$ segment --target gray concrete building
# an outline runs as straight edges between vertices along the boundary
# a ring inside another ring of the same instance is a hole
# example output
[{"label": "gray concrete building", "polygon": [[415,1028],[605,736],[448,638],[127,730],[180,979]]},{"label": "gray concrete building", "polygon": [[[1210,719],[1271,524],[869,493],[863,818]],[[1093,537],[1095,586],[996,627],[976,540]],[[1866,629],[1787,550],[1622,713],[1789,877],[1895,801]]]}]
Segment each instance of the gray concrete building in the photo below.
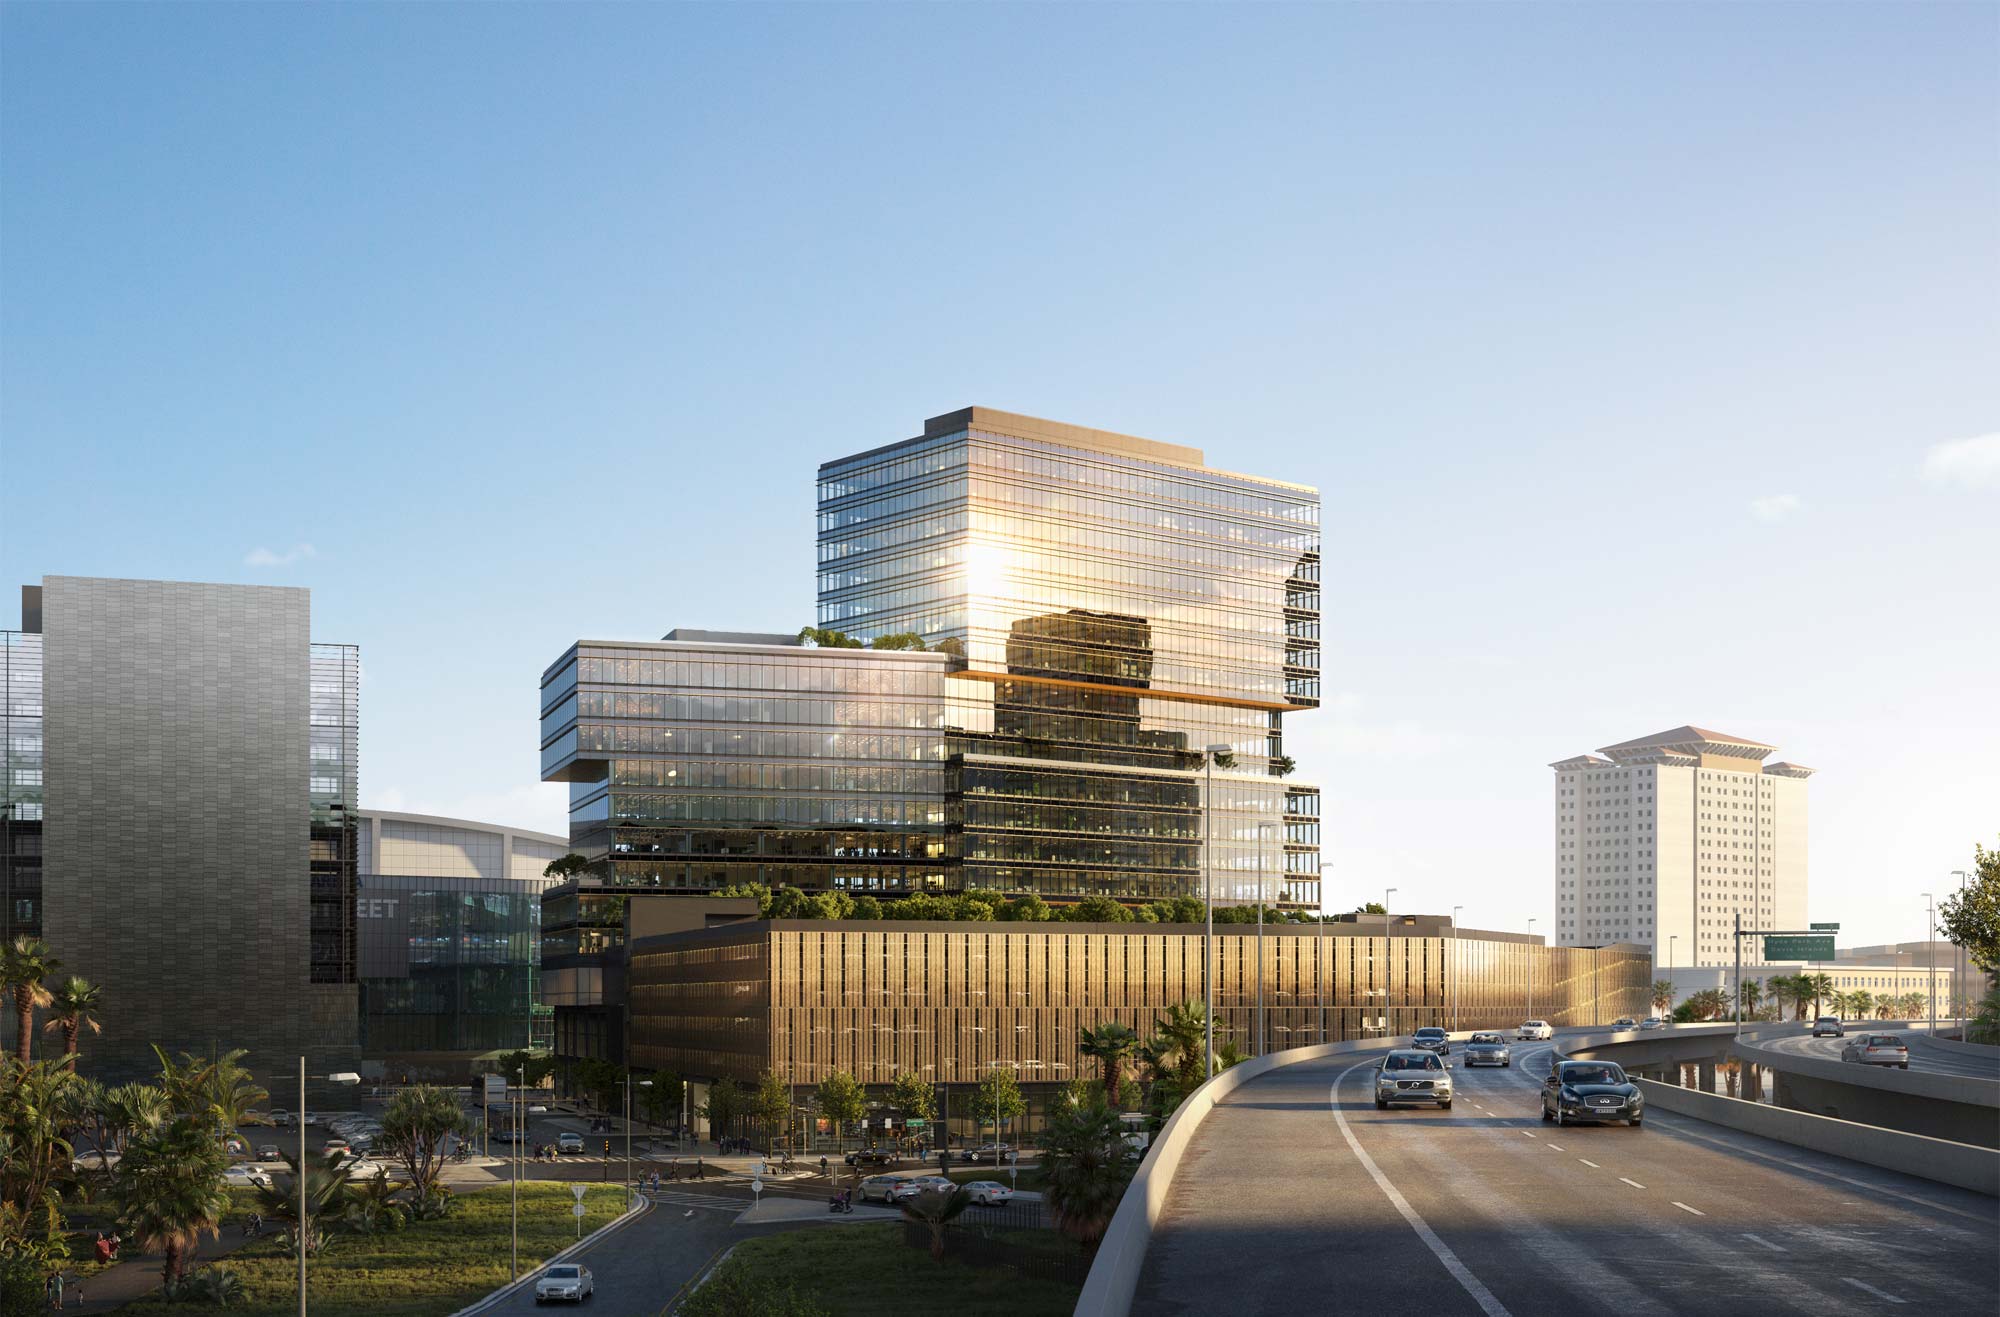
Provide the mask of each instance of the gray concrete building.
[{"label": "gray concrete building", "polygon": [[[357,1057],[354,888],[358,653],[352,646],[312,645],[306,589],[52,576],[23,590],[23,630],[8,637],[10,688],[25,694],[8,719],[29,725],[25,692],[39,691],[37,744],[10,745],[8,831],[36,831],[38,892],[10,893],[10,932],[39,934],[64,966],[103,988],[102,1033],[87,1041],[85,1070],[109,1076],[153,1070],[152,1043],[174,1050],[249,1049],[253,1071],[282,1074],[303,1051],[316,1071],[351,1068]],[[12,785],[15,752],[34,755],[32,800]],[[10,669],[38,653],[39,683]],[[26,882],[22,865],[8,880]]]}]

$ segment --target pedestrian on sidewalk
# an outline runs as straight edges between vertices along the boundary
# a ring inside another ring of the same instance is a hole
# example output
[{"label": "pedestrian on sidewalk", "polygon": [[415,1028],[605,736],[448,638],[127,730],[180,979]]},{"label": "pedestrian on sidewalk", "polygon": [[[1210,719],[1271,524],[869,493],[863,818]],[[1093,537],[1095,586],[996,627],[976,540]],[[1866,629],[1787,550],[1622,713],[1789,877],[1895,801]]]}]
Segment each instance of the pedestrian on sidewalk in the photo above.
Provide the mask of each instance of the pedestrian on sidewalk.
[{"label": "pedestrian on sidewalk", "polygon": [[46,1283],[47,1300],[52,1310],[61,1311],[64,1307],[64,1278],[59,1269],[50,1275]]}]

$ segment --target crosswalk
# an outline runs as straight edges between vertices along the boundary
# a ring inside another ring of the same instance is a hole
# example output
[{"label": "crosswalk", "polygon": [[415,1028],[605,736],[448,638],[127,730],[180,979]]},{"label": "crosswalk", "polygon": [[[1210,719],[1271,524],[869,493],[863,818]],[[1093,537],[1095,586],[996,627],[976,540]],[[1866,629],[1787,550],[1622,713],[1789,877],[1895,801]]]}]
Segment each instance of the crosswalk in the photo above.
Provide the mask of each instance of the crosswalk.
[{"label": "crosswalk", "polygon": [[656,1192],[649,1192],[647,1196],[659,1206],[740,1213],[748,1209],[752,1204],[744,1199],[682,1191],[664,1187]]}]

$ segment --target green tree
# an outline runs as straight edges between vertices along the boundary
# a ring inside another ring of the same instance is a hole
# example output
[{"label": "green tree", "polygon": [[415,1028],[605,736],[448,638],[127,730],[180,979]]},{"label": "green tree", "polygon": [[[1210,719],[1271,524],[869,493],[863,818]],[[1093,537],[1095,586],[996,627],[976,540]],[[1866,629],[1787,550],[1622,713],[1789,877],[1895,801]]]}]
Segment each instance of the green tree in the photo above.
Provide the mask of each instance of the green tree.
[{"label": "green tree", "polygon": [[935,1115],[936,1101],[936,1089],[931,1083],[914,1072],[904,1071],[894,1075],[889,1102],[906,1117],[930,1122]]},{"label": "green tree", "polygon": [[808,625],[801,628],[798,634],[799,644],[817,647],[848,648],[863,648],[863,642],[840,631]]},{"label": "green tree", "polygon": [[1816,973],[1808,976],[1816,1016],[1821,1012],[1821,1005],[1824,999],[1832,995],[1834,988],[1833,980],[1826,973]]},{"label": "green tree", "polygon": [[1072,1077],[1059,1086],[1052,1103],[1053,1109],[1068,1110],[1079,1109],[1094,1102],[1102,1104],[1104,1100],[1103,1091],[1098,1082],[1085,1075],[1079,1074]]},{"label": "green tree", "polygon": [[1864,1020],[1869,1019],[1875,1007],[1874,995],[1867,989],[1857,989],[1849,994],[1848,1008],[1852,1018]]},{"label": "green tree", "polygon": [[1938,907],[1938,923],[1949,941],[1964,949],[1973,963],[2000,984],[2000,844],[1990,851],[1975,842],[1973,876],[1961,892],[1952,892]]},{"label": "green tree", "polygon": [[1672,1008],[1676,990],[1671,980],[1660,979],[1653,982],[1651,989],[1651,1005],[1656,1012],[1665,1012]]},{"label": "green tree", "polygon": [[203,1234],[219,1235],[219,1225],[231,1202],[222,1184],[227,1158],[211,1124],[201,1115],[184,1115],[132,1139],[118,1167],[116,1193],[121,1210],[120,1223],[144,1250],[164,1253],[163,1283],[177,1282],[187,1271],[188,1256]]},{"label": "green tree", "polygon": [[172,1113],[196,1117],[204,1121],[219,1140],[237,1127],[250,1122],[252,1113],[268,1100],[269,1094],[240,1062],[248,1053],[240,1048],[203,1057],[183,1052],[178,1061],[170,1059],[162,1049],[154,1044],[153,1051],[161,1067],[159,1086]]},{"label": "green tree", "polygon": [[852,907],[847,918],[855,920],[879,920],[883,918],[883,906],[879,899],[871,895],[864,895],[853,898]]},{"label": "green tree", "polygon": [[62,1036],[65,1056],[77,1055],[80,1034],[86,1029],[93,1034],[101,1033],[101,1025],[94,1016],[100,1005],[102,994],[101,989],[79,976],[69,975],[50,991],[52,1012],[44,1027],[44,1031]]},{"label": "green tree", "polygon": [[[282,1154],[290,1173],[290,1184],[279,1183],[256,1190],[260,1214],[284,1227],[287,1251],[297,1250],[302,1232],[308,1256],[316,1255],[325,1247],[333,1231],[345,1221],[352,1201],[352,1186],[348,1168],[352,1160],[348,1154],[339,1151],[328,1157],[309,1153],[302,1167],[298,1157],[288,1152]],[[445,1201],[449,1191],[439,1186],[429,1200],[417,1199],[417,1203]],[[299,1177],[304,1174],[304,1214],[302,1219]]]},{"label": "green tree", "polygon": [[59,1259],[65,1255],[60,1197],[72,1178],[72,1150],[68,1132],[85,1124],[86,1089],[65,1061],[22,1064],[10,1057],[0,1061],[0,1256],[19,1255]]},{"label": "green tree", "polygon": [[1137,1032],[1125,1024],[1113,1021],[1100,1026],[1096,1029],[1084,1028],[1079,1032],[1079,1050],[1082,1055],[1097,1061],[1101,1068],[1103,1088],[1107,1102],[1114,1110],[1121,1107],[1123,1074],[1127,1060],[1137,1048],[1140,1040]]},{"label": "green tree", "polygon": [[477,1124],[464,1115],[453,1092],[426,1085],[401,1090],[391,1100],[381,1117],[381,1134],[376,1146],[403,1166],[414,1198],[431,1198],[456,1140],[470,1141],[477,1136]]},{"label": "green tree", "polygon": [[821,920],[843,920],[849,918],[854,908],[854,899],[843,891],[826,891],[812,894],[804,904],[802,918]]},{"label": "green tree", "polygon": [[526,1049],[518,1049],[493,1058],[491,1072],[503,1075],[510,1084],[519,1083],[531,1088],[543,1085],[554,1072],[556,1067],[555,1058],[549,1052]]},{"label": "green tree", "polygon": [[1039,895],[1028,893],[1016,897],[1007,902],[1001,913],[1002,918],[1019,922],[1047,922],[1054,918],[1053,910]]},{"label": "green tree", "polygon": [[1739,991],[1739,1003],[1745,1015],[1755,1019],[1759,1009],[1763,993],[1763,985],[1758,979],[1746,979],[1741,983]]},{"label": "green tree", "polygon": [[1375,915],[1380,916],[1388,914],[1386,908],[1382,903],[1368,902],[1356,908],[1354,913],[1362,915]]},{"label": "green tree", "polygon": [[1074,922],[1132,922],[1133,918],[1131,911],[1121,903],[1109,897],[1099,894],[1092,894],[1071,905],[1065,913],[1065,918]]},{"label": "green tree", "polygon": [[1192,1093],[1207,1077],[1209,1058],[1207,1054],[1207,1015],[1204,1002],[1191,1001],[1170,1006],[1165,1014],[1155,1020],[1155,1035],[1165,1044],[1182,1094]]},{"label": "green tree", "polygon": [[551,879],[562,880],[586,875],[591,871],[592,863],[579,853],[570,852],[546,864],[544,871],[544,876]]},{"label": "green tree", "polygon": [[901,1204],[904,1218],[928,1226],[931,1238],[930,1251],[934,1260],[942,1260],[945,1248],[945,1232],[948,1225],[970,1205],[971,1195],[966,1188],[959,1186],[947,1191],[942,1188],[926,1188]]},{"label": "green tree", "polygon": [[792,1099],[790,1088],[776,1071],[765,1071],[749,1099],[749,1113],[760,1125],[764,1134],[767,1152],[774,1150],[781,1135],[788,1145],[791,1131]]},{"label": "green tree", "polygon": [[995,1142],[999,1141],[1001,1126],[1025,1114],[1025,1100],[1011,1070],[997,1066],[988,1070],[975,1090],[972,1100],[972,1113],[981,1126],[991,1124],[995,1131]]},{"label": "green tree", "polygon": [[0,954],[0,985],[12,999],[17,1023],[16,1057],[23,1066],[31,1061],[34,1010],[50,1005],[53,999],[45,984],[61,963],[41,940],[22,935],[15,937]]},{"label": "green tree", "polygon": [[709,1087],[707,1100],[698,1108],[698,1113],[709,1121],[711,1137],[719,1139],[726,1136],[744,1105],[744,1094],[730,1079],[723,1078],[716,1081]]},{"label": "green tree", "polygon": [[880,636],[872,641],[870,647],[877,650],[904,650],[922,652],[926,647],[921,635],[915,632],[904,631]]},{"label": "green tree", "polygon": [[1087,1248],[1094,1249],[1101,1240],[1137,1167],[1137,1155],[1124,1136],[1125,1130],[1117,1112],[1100,1101],[1058,1110],[1053,1114],[1043,1140],[1043,1196],[1058,1229]]},{"label": "green tree", "polygon": [[678,1115],[681,1111],[685,1093],[685,1083],[678,1074],[670,1071],[656,1071],[650,1077],[651,1086],[637,1090],[636,1098],[646,1119],[653,1124],[678,1124]]},{"label": "green tree", "polygon": [[823,1117],[832,1122],[836,1135],[837,1148],[844,1147],[844,1126],[861,1119],[865,1114],[865,1091],[854,1076],[844,1071],[836,1070],[827,1075],[814,1089],[814,1102]]}]

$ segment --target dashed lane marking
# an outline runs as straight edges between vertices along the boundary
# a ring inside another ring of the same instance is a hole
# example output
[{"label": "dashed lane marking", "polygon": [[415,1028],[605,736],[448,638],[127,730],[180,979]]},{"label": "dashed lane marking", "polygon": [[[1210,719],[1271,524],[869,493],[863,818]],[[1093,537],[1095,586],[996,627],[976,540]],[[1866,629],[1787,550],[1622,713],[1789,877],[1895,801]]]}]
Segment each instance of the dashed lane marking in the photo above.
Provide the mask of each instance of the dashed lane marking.
[{"label": "dashed lane marking", "polygon": [[1581,1163],[1594,1169],[1601,1169],[1598,1164],[1583,1158],[1577,1158]]},{"label": "dashed lane marking", "polygon": [[1549,1147],[1559,1152],[1566,1151],[1563,1148],[1552,1143],[1547,1143]]},{"label": "dashed lane marking", "polygon": [[1773,1252],[1782,1253],[1789,1252],[1785,1248],[1752,1233],[1744,1232],[1742,1237],[1756,1243]]},{"label": "dashed lane marking", "polygon": [[1904,1304],[1905,1300],[1851,1277],[1841,1277],[1845,1282],[1888,1303],[1897,1304]]},{"label": "dashed lane marking", "polygon": [[1674,1200],[1672,1205],[1682,1210],[1698,1216],[1706,1216],[1705,1212],[1694,1208],[1684,1203]]},{"label": "dashed lane marking", "polygon": [[1627,1184],[1636,1189],[1646,1189],[1644,1185],[1625,1177],[1618,1177],[1622,1182]]},{"label": "dashed lane marking", "polygon": [[1329,1089],[1329,1105],[1347,1144],[1373,1181],[1430,1250],[1475,1301],[1487,1317],[1512,1317],[1511,1313],[1483,1283],[1475,1276],[1411,1205],[1362,1147],[1341,1110],[1338,1089],[1342,1080],[1354,1071],[1372,1063],[1361,1062],[1341,1072]]}]

